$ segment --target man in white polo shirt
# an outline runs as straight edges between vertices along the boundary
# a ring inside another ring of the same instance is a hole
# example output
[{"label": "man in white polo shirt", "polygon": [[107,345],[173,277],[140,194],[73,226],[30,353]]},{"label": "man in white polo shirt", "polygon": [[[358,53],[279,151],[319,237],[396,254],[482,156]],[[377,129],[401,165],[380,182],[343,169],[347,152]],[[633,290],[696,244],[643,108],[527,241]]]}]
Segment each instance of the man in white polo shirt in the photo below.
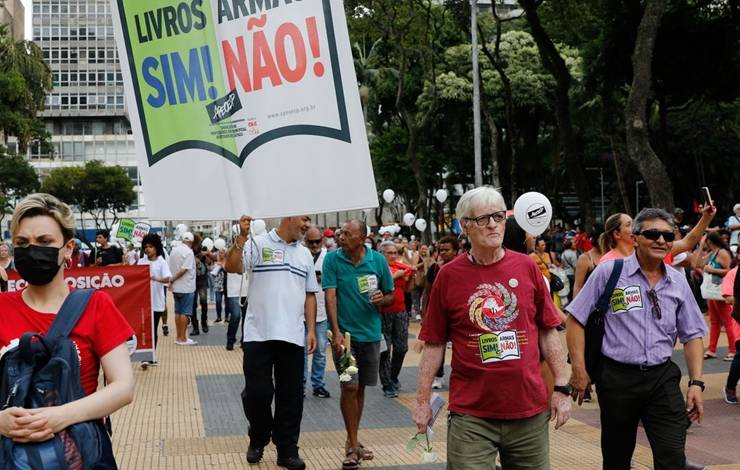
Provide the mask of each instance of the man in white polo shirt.
[{"label": "man in white polo shirt", "polygon": [[[243,364],[245,383],[242,399],[245,414],[249,422],[250,441],[247,456],[248,463],[257,463],[262,459],[264,448],[272,438],[278,453],[277,465],[292,470],[302,470],[306,466],[298,454],[298,442],[303,405],[303,373],[304,345],[309,354],[315,350],[316,293],[319,289],[315,276],[313,259],[308,249],[299,243],[311,223],[308,216],[282,218],[277,229],[250,239],[249,233],[252,217],[242,216],[239,222],[240,232],[226,256],[226,272],[250,272],[250,282],[248,293],[249,301],[244,323]],[[271,409],[274,394],[275,404],[274,416]]]}]

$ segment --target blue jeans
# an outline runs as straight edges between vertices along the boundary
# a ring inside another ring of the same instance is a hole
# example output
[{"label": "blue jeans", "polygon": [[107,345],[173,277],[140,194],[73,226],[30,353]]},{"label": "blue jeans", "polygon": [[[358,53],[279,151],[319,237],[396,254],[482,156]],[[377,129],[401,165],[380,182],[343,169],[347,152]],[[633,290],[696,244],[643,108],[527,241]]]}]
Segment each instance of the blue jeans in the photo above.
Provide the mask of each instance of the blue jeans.
[{"label": "blue jeans", "polygon": [[[326,354],[325,350],[327,345],[327,336],[328,320],[324,320],[316,323],[316,328],[317,346],[313,353],[311,373],[311,383],[314,390],[325,386],[325,381],[324,379],[326,363]],[[304,365],[303,384],[305,389],[308,372],[307,367],[308,361],[306,348],[304,348]]]},{"label": "blue jeans", "polygon": [[227,297],[226,302],[226,314],[229,318],[227,333],[227,344],[234,344],[236,341],[236,334],[239,327],[242,311],[240,304],[240,297]]}]

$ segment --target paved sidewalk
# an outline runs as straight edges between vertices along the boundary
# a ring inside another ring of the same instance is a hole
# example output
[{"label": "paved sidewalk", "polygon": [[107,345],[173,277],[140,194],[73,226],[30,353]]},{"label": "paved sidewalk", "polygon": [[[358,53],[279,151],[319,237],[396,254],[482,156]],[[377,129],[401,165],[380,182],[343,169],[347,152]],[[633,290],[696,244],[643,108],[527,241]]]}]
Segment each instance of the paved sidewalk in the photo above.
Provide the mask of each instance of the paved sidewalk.
[{"label": "paved sidewalk", "polygon": [[[268,446],[262,464],[250,467],[246,461],[247,424],[241,408],[240,393],[243,387],[241,348],[225,351],[226,327],[222,324],[213,325],[209,333],[196,338],[201,344],[192,347],[174,346],[174,321],[170,318],[170,337],[160,336],[159,366],[145,371],[135,366],[136,394],[134,403],[113,415],[114,449],[121,469],[275,469],[276,455],[274,446]],[[361,441],[376,453],[373,461],[363,462],[362,467],[401,470],[443,469],[446,455],[446,425],[443,414],[435,426],[433,446],[440,459],[438,464],[420,465],[420,450],[406,452],[406,444],[416,431],[409,414],[413,407],[418,355],[409,350],[401,377],[402,388],[398,399],[383,398],[380,387],[368,388],[360,435]],[[730,406],[723,403],[721,391],[729,364],[720,360],[706,362],[708,390],[705,394],[707,413],[704,425],[693,427],[688,440],[688,454],[693,461],[711,464],[710,469],[740,469],[740,447],[736,441],[740,428],[740,406]],[[304,407],[300,451],[309,469],[340,469],[345,437],[338,401],[339,393],[336,373],[328,371],[326,378],[332,397],[327,400],[313,397],[309,388]],[[601,465],[598,422],[598,404],[590,403],[575,411],[574,416],[561,430],[550,432],[551,462],[553,469],[599,469]],[[635,456],[635,469],[653,468],[648,441],[642,435]],[[413,336],[418,332],[418,324],[414,322],[409,330]],[[677,362],[683,366],[682,352],[677,351]],[[333,369],[330,360],[326,367]],[[440,395],[448,397],[444,389]]]}]

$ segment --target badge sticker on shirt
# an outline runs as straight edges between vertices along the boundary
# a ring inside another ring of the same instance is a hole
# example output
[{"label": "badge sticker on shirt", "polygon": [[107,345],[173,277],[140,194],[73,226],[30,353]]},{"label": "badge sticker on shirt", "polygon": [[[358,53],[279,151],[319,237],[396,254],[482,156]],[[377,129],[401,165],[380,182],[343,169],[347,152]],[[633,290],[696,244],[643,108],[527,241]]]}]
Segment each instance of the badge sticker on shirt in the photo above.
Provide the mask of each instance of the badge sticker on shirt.
[{"label": "badge sticker on shirt", "polygon": [[479,336],[479,343],[481,362],[486,363],[497,362],[511,360],[517,360],[521,358],[521,354],[516,331],[510,330],[497,332],[484,333]]},{"label": "badge sticker on shirt", "polygon": [[283,264],[284,260],[284,251],[282,250],[273,250],[272,255],[272,261],[275,263],[279,264]]},{"label": "badge sticker on shirt", "polygon": [[273,260],[273,256],[274,250],[268,247],[264,247],[263,249],[262,247],[262,261],[265,263],[274,261]]},{"label": "badge sticker on shirt", "polygon": [[378,280],[376,275],[369,275],[361,276],[357,278],[359,292],[363,294],[367,293],[369,291],[373,290],[377,290],[378,286]]},{"label": "badge sticker on shirt", "polygon": [[630,311],[634,309],[643,309],[643,300],[639,286],[629,286],[624,288],[616,288],[610,298],[611,307],[614,313],[621,313]]}]

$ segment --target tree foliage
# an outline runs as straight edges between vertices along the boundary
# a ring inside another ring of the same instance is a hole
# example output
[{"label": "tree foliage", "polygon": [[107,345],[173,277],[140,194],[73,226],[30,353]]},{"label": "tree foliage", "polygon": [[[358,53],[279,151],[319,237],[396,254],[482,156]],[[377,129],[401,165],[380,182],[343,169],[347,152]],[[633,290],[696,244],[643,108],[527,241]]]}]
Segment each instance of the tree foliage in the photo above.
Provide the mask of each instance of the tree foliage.
[{"label": "tree foliage", "polygon": [[18,200],[30,193],[36,192],[39,188],[40,184],[37,174],[31,165],[23,158],[19,156],[6,154],[4,146],[0,146],[0,222],[4,218],[5,214],[13,209]]},{"label": "tree foliage", "polygon": [[54,169],[44,180],[41,188],[43,192],[47,192],[56,196],[67,203],[75,205],[82,213],[89,213],[95,222],[96,227],[103,226],[107,228],[118,220],[118,213],[126,211],[136,200],[136,194],[133,184],[128,176],[126,168],[118,166],[105,166],[101,161],[89,161],[82,167],[66,167]]}]

